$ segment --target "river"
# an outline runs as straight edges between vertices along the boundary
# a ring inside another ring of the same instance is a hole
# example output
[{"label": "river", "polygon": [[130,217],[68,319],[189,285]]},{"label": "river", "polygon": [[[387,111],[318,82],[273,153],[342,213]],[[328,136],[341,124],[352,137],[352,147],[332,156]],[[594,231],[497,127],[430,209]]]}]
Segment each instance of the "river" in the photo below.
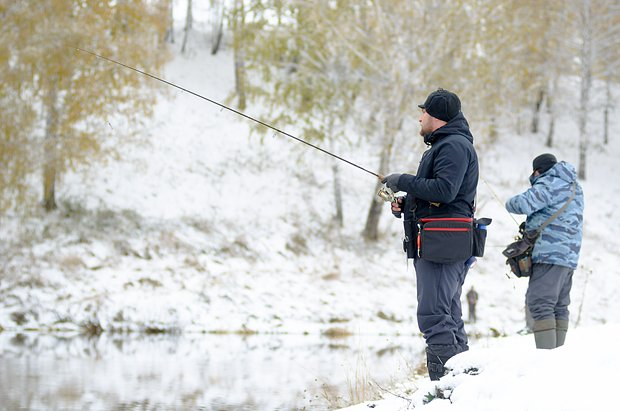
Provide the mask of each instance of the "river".
[{"label": "river", "polygon": [[261,410],[328,410],[359,402],[378,392],[388,390],[391,382],[406,379],[423,360],[424,341],[420,336],[352,336],[338,339],[309,335],[242,335],[232,334],[134,335],[103,334],[95,337],[2,332],[0,336],[0,410],[211,410],[226,411]]}]

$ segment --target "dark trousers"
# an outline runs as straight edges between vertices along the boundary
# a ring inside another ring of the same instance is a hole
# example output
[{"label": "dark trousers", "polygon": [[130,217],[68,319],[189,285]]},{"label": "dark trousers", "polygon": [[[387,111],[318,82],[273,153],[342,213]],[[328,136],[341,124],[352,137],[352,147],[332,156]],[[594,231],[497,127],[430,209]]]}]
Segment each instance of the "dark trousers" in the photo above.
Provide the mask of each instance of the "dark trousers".
[{"label": "dark trousers", "polygon": [[417,314],[418,325],[428,345],[442,345],[459,346],[458,352],[467,350],[467,336],[465,332],[460,298],[463,284],[468,270],[464,261],[452,264],[440,264],[417,258],[414,262],[416,271],[417,285],[417,299],[418,303]]},{"label": "dark trousers", "polygon": [[572,282],[573,270],[567,267],[550,264],[535,263],[533,267],[532,275],[529,279],[528,288],[526,295],[526,302],[533,319],[537,321],[554,318],[557,320],[568,320],[569,318],[570,291],[572,287]]}]

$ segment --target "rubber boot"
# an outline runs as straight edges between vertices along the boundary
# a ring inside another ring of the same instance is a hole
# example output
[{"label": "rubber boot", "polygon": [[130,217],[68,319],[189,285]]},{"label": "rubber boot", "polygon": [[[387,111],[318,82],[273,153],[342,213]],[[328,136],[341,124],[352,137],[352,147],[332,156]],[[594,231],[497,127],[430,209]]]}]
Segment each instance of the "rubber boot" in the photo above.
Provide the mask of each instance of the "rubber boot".
[{"label": "rubber boot", "polygon": [[556,348],[556,324],[555,317],[551,319],[547,319],[536,321],[534,323],[534,333],[536,348],[541,349],[552,349]]},{"label": "rubber boot", "polygon": [[568,320],[564,320],[556,319],[556,347],[558,347],[564,345],[568,328],[569,323]]},{"label": "rubber boot", "polygon": [[441,345],[433,344],[428,346],[426,350],[427,358],[427,365],[429,376],[432,381],[436,381],[448,373],[444,365],[448,360],[461,351],[461,347],[457,345]]}]

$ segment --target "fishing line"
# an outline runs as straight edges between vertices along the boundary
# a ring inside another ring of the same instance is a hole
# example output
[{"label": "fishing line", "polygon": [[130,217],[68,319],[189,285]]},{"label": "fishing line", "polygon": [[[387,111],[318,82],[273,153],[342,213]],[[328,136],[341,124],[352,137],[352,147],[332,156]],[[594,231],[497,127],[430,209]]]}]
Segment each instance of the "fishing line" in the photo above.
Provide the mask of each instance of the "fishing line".
[{"label": "fishing line", "polygon": [[[484,178],[480,177],[479,177],[487,186],[491,192],[496,201],[505,209],[504,203],[500,200],[498,196],[491,186]],[[509,215],[518,227],[519,225],[519,224],[512,214],[508,212]]]},{"label": "fishing line", "polygon": [[341,157],[306,141],[271,125],[230,107],[178,85],[149,73],[91,51],[86,50],[76,47],[71,47],[78,51],[83,52],[104,60],[121,66],[139,73],[186,92],[209,102],[259,124],[275,131],[285,136],[295,140],[331,156],[370,174],[378,178],[382,178],[380,175]]}]

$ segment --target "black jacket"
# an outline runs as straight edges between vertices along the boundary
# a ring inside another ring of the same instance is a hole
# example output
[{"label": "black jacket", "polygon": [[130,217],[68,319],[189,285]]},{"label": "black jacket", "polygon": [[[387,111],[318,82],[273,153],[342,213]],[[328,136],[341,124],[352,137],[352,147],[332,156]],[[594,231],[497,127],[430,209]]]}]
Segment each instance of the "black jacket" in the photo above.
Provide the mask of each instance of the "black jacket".
[{"label": "black jacket", "polygon": [[417,175],[403,174],[398,181],[398,190],[407,192],[404,213],[405,220],[429,217],[473,217],[474,211],[474,205],[479,174],[477,154],[473,146],[473,139],[466,118],[460,113],[445,125],[425,137],[425,143],[431,146],[423,155],[417,171]]}]

